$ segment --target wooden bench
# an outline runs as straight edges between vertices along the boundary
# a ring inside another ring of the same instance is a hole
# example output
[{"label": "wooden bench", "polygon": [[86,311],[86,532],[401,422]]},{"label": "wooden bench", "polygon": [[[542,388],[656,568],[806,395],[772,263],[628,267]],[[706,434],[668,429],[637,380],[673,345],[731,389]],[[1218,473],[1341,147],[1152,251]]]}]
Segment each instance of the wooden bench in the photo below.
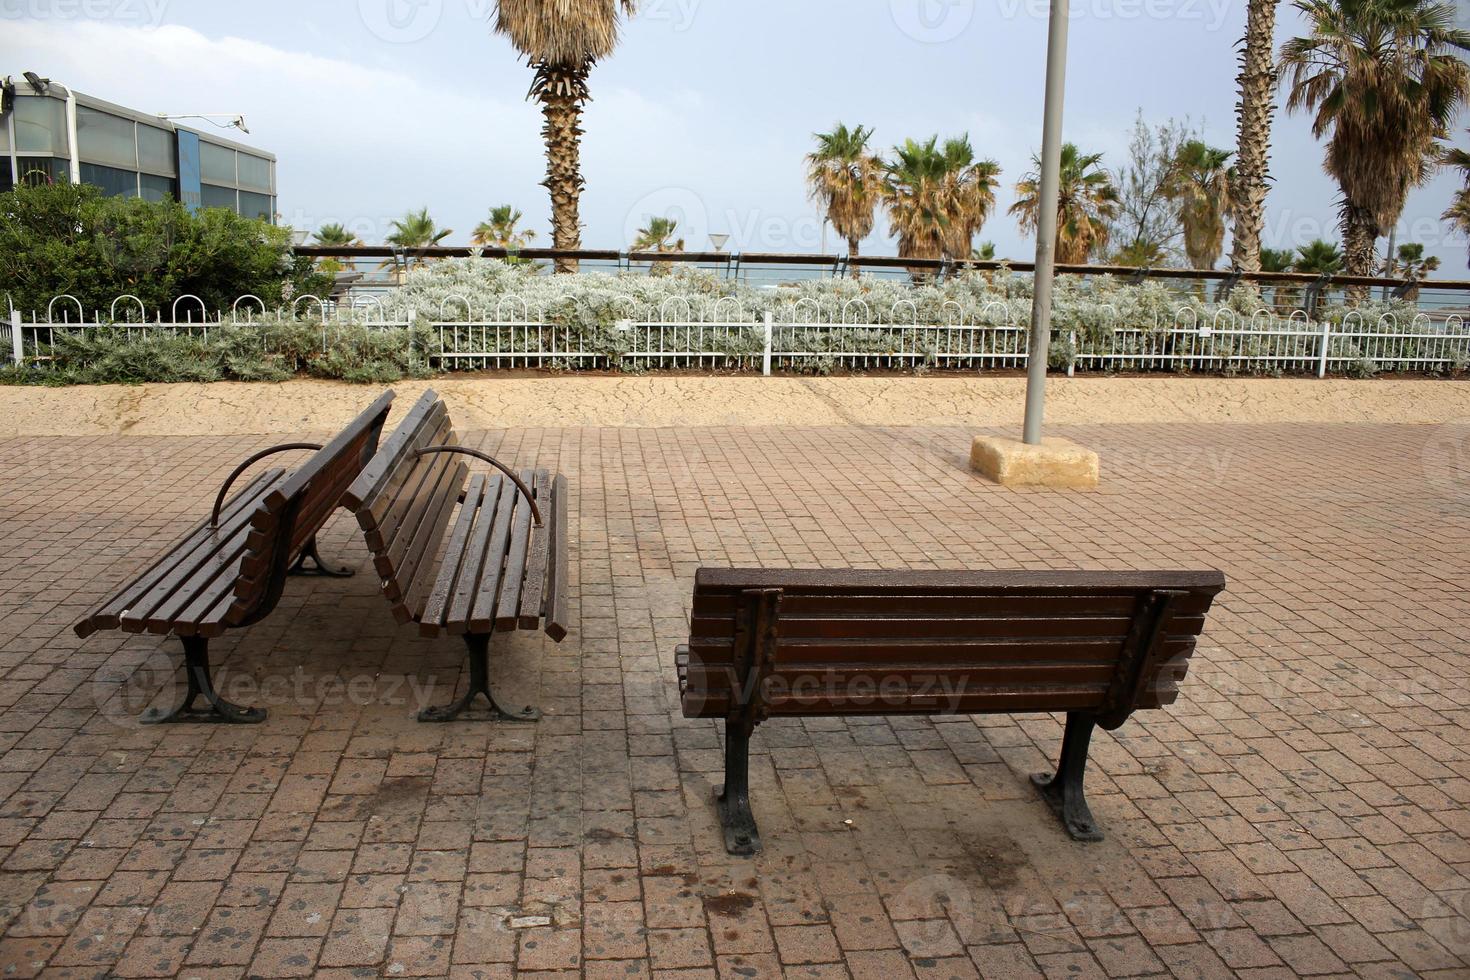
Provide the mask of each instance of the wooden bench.
[{"label": "wooden bench", "polygon": [[[541,713],[530,706],[518,711],[503,707],[492,694],[488,670],[488,645],[493,632],[542,628],[557,643],[566,636],[567,607],[566,480],[543,469],[515,472],[487,454],[458,445],[444,402],[430,390],[412,408],[342,498],[356,514],[393,615],[400,624],[417,623],[422,636],[459,635],[467,645],[470,671],[469,690],[452,704],[422,709],[420,721],[453,721],[481,694],[487,699],[493,716],[514,721],[536,721]],[[491,464],[499,472],[470,474],[463,457],[471,457]]]},{"label": "wooden bench", "polygon": [[[222,698],[213,687],[207,643],[227,630],[259,622],[277,606],[288,574],[351,575],[348,569],[327,569],[317,550],[316,535],[336,507],[343,492],[372,457],[394,396],[390,390],[378,398],[328,444],[290,443],[257,452],[238,465],[218,491],[212,513],[166,549],[148,567],[73,628],[81,638],[103,629],[179,636],[184,648],[187,689],[181,704],[166,713],[152,708],[139,719],[145,723],[194,722],[258,723],[267,717],[265,709],[240,707]],[[256,473],[232,496],[227,496],[233,484],[254,464],[270,456],[296,450],[316,450],[296,471],[273,468]],[[202,695],[208,707],[193,706]]]},{"label": "wooden bench", "polygon": [[1093,726],[1116,729],[1136,710],[1172,704],[1213,598],[1226,584],[1219,571],[1104,572],[779,570],[699,569],[694,587],[690,643],[675,653],[684,716],[725,719],[725,782],[716,795],[728,852],[749,855],[759,848],[759,834],[749,803],[749,737],[758,723],[772,716],[813,716],[1067,712],[1058,770],[1031,778],[1073,839],[1102,839],[1085,799],[1082,780]]}]

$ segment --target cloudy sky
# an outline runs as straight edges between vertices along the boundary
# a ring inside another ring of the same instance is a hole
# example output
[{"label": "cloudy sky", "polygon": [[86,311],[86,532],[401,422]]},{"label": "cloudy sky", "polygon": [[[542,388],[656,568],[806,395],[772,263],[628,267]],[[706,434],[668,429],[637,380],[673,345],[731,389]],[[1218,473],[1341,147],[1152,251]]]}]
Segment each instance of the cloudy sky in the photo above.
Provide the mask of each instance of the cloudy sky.
[{"label": "cloudy sky", "polygon": [[[1027,258],[1035,247],[1004,212],[1040,138],[1047,2],[1039,0],[644,0],[617,53],[594,71],[583,144],[585,245],[623,247],[651,213],[678,216],[690,248],[706,247],[709,232],[727,233],[733,250],[815,251],[824,244],[820,220],[803,193],[801,163],[814,131],[841,121],[874,127],[882,147],[913,137],[963,133],[1004,167],[1001,207],[981,233],[1005,256]],[[147,112],[243,112],[252,133],[243,139],[279,157],[280,211],[297,228],[345,222],[369,242],[381,241],[391,218],[423,205],[463,243],[489,206],[507,201],[524,210],[540,244],[549,243],[539,112],[524,100],[531,73],[489,26],[494,0],[0,0],[0,73],[32,70],[89,94]],[[1073,0],[1066,137],[1120,165],[1137,111],[1151,122],[1188,117],[1218,146],[1234,146],[1235,46],[1243,31],[1246,0]],[[1265,243],[1285,248],[1335,233],[1335,186],[1321,171],[1321,152],[1304,117],[1279,113],[1275,134]],[[1466,246],[1438,220],[1457,184],[1448,172],[1411,196],[1398,236],[1426,243],[1452,274],[1466,266]],[[895,248],[881,222],[864,251],[891,255]],[[1296,12],[1284,4],[1278,32],[1283,39],[1301,28]]]}]

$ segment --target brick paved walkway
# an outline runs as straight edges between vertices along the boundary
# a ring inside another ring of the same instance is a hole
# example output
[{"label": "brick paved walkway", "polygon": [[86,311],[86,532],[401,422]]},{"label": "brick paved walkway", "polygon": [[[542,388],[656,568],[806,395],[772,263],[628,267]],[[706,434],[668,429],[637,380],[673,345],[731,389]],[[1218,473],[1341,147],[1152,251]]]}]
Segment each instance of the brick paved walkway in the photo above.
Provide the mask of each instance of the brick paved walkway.
[{"label": "brick paved walkway", "polygon": [[[560,970],[597,977],[913,976],[1278,975],[1465,976],[1470,958],[1470,698],[1465,648],[1470,619],[1470,427],[1127,426],[1070,431],[1104,453],[1106,488],[1090,495],[1000,491],[969,476],[958,429],[517,430],[468,440],[512,459],[556,464],[572,481],[578,627],[562,646],[520,637],[495,649],[502,692],[547,710],[540,725],[415,725],[412,710],[450,696],[461,649],[396,629],[367,575],[344,581],[294,580],[274,616],[215,645],[227,693],[272,711],[260,727],[140,729],[128,721],[170,678],[174,643],[107,632],[78,643],[69,625],[173,528],[201,513],[232,461],[278,439],[132,438],[0,440],[0,967],[7,976],[496,975]],[[724,855],[708,795],[721,765],[717,726],[678,717],[672,667],[695,567],[707,563],[937,567],[1220,566],[1230,579],[1176,705],[1097,738],[1088,789],[1108,841],[1083,848],[1067,840],[1024,780],[1054,757],[1062,727],[1046,716],[772,722],[755,735],[754,800],[768,849],[753,863]],[[365,569],[367,556],[345,515],[330,524],[322,549]]]}]

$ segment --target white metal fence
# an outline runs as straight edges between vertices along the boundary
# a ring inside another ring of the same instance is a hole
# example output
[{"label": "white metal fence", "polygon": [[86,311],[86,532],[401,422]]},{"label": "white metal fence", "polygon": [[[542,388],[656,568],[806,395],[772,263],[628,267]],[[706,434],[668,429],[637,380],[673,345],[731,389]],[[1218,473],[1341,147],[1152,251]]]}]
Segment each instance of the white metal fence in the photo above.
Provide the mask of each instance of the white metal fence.
[{"label": "white metal fence", "polygon": [[[519,297],[504,297],[493,310],[475,311],[448,300],[433,318],[389,314],[377,298],[336,308],[305,295],[289,308],[269,312],[256,297],[241,297],[230,310],[207,315],[198,297],[184,297],[149,321],[135,297],[120,297],[108,312],[86,319],[74,299],[58,296],[42,316],[11,311],[0,344],[12,363],[44,366],[52,360],[60,334],[106,330],[134,337],[162,333],[208,338],[211,331],[227,327],[258,329],[277,323],[319,323],[323,352],[344,341],[339,328],[349,324],[370,329],[414,328],[413,341],[429,364],[445,371],[517,368],[604,369],[669,369],[817,373],[874,370],[1006,370],[1026,367],[1029,328],[1018,305],[995,302],[969,314],[948,302],[938,322],[923,322],[915,305],[906,300],[876,314],[860,299],[826,311],[809,299],[756,315],[728,296],[699,309],[677,296],[639,318],[631,298],[615,312],[628,314],[594,326],[559,323]],[[1435,321],[1421,312],[1405,323],[1388,313],[1372,321],[1353,311],[1339,322],[1311,322],[1299,310],[1286,316],[1266,307],[1248,315],[1223,308],[1203,321],[1193,308],[1182,308],[1172,323],[1139,324],[1109,307],[1100,322],[1074,326],[1059,324],[1053,335],[1052,361],[1068,371],[1333,374],[1407,371],[1437,373],[1470,368],[1470,334],[1458,314]]]}]

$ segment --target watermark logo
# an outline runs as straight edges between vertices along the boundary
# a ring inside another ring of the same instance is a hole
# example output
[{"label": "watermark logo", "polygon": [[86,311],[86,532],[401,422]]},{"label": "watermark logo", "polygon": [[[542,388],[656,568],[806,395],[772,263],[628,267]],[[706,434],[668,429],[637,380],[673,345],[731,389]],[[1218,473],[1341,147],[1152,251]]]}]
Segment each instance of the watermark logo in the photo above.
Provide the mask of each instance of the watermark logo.
[{"label": "watermark logo", "polygon": [[1463,497],[1470,493],[1470,418],[1459,418],[1435,427],[1424,444],[1421,453],[1421,462],[1426,481],[1436,491],[1452,497]]},{"label": "watermark logo", "polygon": [[0,19],[71,20],[115,21],[155,28],[161,25],[171,0],[0,0]]},{"label": "watermark logo", "polygon": [[974,19],[975,9],[974,0],[890,0],[889,6],[892,19],[901,32],[910,38],[921,43],[932,44],[944,43],[959,37],[969,26]]},{"label": "watermark logo", "polygon": [[639,5],[638,14],[640,20],[666,24],[675,33],[685,32],[692,27],[702,0],[645,0]]},{"label": "watermark logo", "polygon": [[439,24],[443,13],[443,0],[358,0],[359,16],[369,32],[383,41],[398,44],[416,43],[429,36]]},{"label": "watermark logo", "polygon": [[98,671],[92,682],[93,699],[98,708],[98,714],[119,729],[132,729],[140,727],[143,714],[152,704],[163,706],[164,710],[181,700],[186,690],[186,684],[181,670],[166,650],[161,648],[153,651],[134,669],[103,669]]}]

